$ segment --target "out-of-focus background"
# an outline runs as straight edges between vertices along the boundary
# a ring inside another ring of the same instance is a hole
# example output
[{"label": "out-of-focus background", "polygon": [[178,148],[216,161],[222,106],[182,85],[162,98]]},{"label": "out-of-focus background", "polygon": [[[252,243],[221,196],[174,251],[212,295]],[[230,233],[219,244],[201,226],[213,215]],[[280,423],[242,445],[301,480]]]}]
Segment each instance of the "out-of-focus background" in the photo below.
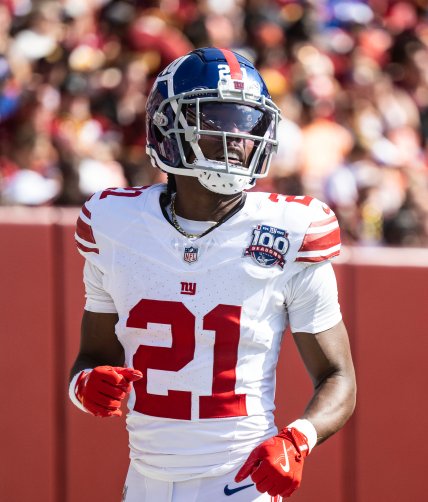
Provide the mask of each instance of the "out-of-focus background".
[{"label": "out-of-focus background", "polygon": [[[292,497],[297,502],[423,502],[426,498],[426,361],[428,350],[428,0],[357,0],[157,0],[0,0],[0,338],[0,377],[3,401],[1,416],[0,499],[6,502],[118,502],[127,467],[127,439],[123,420],[100,420],[83,414],[67,401],[67,377],[78,347],[80,315],[83,307],[82,262],[73,245],[73,228],[80,204],[96,190],[114,186],[145,185],[165,180],[164,175],[152,167],[145,154],[145,102],[155,75],[172,60],[197,47],[212,45],[236,50],[256,63],[282,113],[279,151],[267,179],[258,181],[256,189],[293,195],[308,194],[328,202],[340,220],[344,250],[336,265],[342,309],[349,331],[357,370],[359,394],[356,412],[344,430],[314,451],[306,463],[302,489]],[[286,335],[278,369],[277,423],[281,427],[301,414],[312,388],[290,338]]]},{"label": "out-of-focus background", "polygon": [[152,168],[145,154],[145,102],[155,75],[168,63],[192,49],[210,45],[231,48],[253,60],[263,75],[274,99],[281,108],[284,118],[280,127],[280,149],[266,183],[258,183],[257,189],[290,194],[304,193],[321,198],[335,209],[340,220],[344,243],[425,246],[428,240],[428,185],[427,152],[428,124],[428,30],[427,1],[363,0],[207,0],[198,2],[191,0],[1,0],[0,5],[0,199],[1,205],[58,206],[80,205],[93,191],[110,186],[144,185],[163,180],[163,175]]}]

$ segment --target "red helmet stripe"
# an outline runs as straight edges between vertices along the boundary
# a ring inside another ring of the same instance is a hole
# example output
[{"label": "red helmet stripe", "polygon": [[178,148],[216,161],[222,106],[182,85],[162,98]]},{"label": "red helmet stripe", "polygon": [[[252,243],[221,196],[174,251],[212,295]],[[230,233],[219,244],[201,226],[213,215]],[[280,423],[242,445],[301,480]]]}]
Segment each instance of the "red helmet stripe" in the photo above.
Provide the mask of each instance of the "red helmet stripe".
[{"label": "red helmet stripe", "polygon": [[229,50],[225,49],[219,49],[223,54],[226,59],[228,66],[229,64],[231,78],[233,79],[242,80],[243,77],[241,68],[239,64],[239,62],[233,52]]}]

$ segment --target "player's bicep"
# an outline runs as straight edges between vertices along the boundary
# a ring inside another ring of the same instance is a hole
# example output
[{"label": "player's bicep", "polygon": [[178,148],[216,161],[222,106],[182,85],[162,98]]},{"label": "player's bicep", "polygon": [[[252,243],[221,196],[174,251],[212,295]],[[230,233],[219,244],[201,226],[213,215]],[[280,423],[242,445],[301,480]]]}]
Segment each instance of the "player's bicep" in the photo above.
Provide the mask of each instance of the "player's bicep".
[{"label": "player's bicep", "polygon": [[353,366],[349,341],[347,330],[342,320],[338,324],[324,331],[315,334],[300,332],[293,333],[293,337],[302,359],[310,375],[315,387],[316,387],[327,377],[332,374],[340,375],[346,377],[353,377]]}]

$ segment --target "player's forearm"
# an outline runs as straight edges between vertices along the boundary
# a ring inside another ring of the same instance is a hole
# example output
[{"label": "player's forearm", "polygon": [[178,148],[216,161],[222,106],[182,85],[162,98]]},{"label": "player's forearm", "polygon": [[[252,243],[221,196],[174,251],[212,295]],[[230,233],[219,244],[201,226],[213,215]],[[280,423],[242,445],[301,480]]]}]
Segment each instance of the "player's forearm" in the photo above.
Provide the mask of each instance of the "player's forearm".
[{"label": "player's forearm", "polygon": [[92,358],[86,357],[79,357],[75,362],[70,370],[69,381],[71,381],[75,375],[86,369],[93,368],[97,366],[98,365]]},{"label": "player's forearm", "polygon": [[343,427],[354,411],[356,400],[356,385],[354,373],[344,374],[337,371],[324,378],[316,387],[312,398],[306,408],[303,417],[309,420],[314,426],[317,432],[317,445],[324,441]]}]

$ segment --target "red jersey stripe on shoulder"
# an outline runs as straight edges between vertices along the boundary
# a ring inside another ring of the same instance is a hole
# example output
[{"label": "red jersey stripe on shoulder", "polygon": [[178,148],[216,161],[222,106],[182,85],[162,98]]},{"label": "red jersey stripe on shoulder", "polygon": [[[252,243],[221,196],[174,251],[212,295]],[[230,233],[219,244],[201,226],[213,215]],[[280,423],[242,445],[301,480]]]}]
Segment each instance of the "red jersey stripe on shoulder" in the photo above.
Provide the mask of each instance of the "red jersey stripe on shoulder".
[{"label": "red jersey stripe on shoulder", "polygon": [[312,222],[309,228],[311,228],[323,226],[330,224],[337,221],[337,219],[335,215],[332,216],[323,220]]},{"label": "red jersey stripe on shoulder", "polygon": [[99,249],[97,248],[92,248],[85,246],[76,240],[75,239],[76,245],[81,251],[89,253],[89,252],[93,252],[94,253],[99,254]]},{"label": "red jersey stripe on shoulder", "polygon": [[340,245],[341,242],[340,237],[340,230],[338,226],[337,228],[332,231],[324,232],[325,233],[306,234],[299,251],[300,252],[323,250],[329,249],[334,246]]},{"label": "red jersey stripe on shoulder", "polygon": [[233,52],[229,50],[225,49],[219,49],[222,53],[226,59],[228,65],[230,69],[230,74],[232,79],[242,80],[243,77],[241,68],[239,64],[239,62]]},{"label": "red jersey stripe on shoulder", "polygon": [[99,199],[101,200],[106,198],[110,196],[115,197],[138,197],[143,191],[143,189],[125,188],[108,188],[110,189],[105,189],[100,195]]},{"label": "red jersey stripe on shoulder", "polygon": [[303,262],[314,263],[321,262],[339,255],[341,250],[337,250],[325,256],[320,256],[320,255],[312,257],[299,257],[294,260],[297,262]]},{"label": "red jersey stripe on shoulder", "polygon": [[89,219],[91,219],[91,213],[86,206],[86,205],[85,203],[82,207],[82,213]]},{"label": "red jersey stripe on shoulder", "polygon": [[79,217],[77,221],[76,228],[76,233],[81,239],[91,243],[96,244],[96,241],[91,226],[85,222]]}]

